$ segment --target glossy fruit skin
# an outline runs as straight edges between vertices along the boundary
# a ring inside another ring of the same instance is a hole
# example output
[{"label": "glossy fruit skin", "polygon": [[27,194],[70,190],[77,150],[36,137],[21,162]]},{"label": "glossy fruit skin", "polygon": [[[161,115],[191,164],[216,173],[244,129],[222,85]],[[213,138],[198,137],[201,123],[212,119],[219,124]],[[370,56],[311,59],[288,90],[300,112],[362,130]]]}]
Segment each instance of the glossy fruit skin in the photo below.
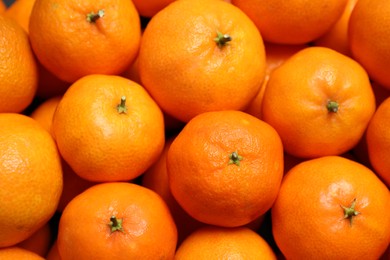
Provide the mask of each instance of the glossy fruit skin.
[{"label": "glossy fruit skin", "polygon": [[45,130],[34,120],[24,115],[13,113],[0,113],[0,198],[3,198],[0,210],[0,247],[12,246],[27,238],[44,225],[54,215],[63,188],[62,171],[60,157],[55,143],[51,135]]},{"label": "glossy fruit skin", "polygon": [[260,0],[231,0],[232,4],[238,7],[246,13],[254,22],[262,34],[264,39],[268,42],[283,44],[303,44],[308,43],[316,39],[328,31],[332,26],[341,16],[348,0],[339,1],[335,0],[327,1],[326,4],[320,0],[309,1],[295,0],[283,2],[275,0],[262,1]]},{"label": "glossy fruit skin", "polygon": [[[149,189],[136,184],[121,182],[111,182],[96,185],[88,189],[72,200],[63,211],[60,221],[57,244],[60,256],[65,259],[173,259],[177,240],[177,230],[168,208],[159,195]],[[122,230],[111,231],[110,220],[112,215],[121,220]]]},{"label": "glossy fruit skin", "polygon": [[[296,157],[307,158],[313,158],[330,155],[340,155],[353,148],[361,139],[368,124],[375,111],[375,97],[367,73],[361,65],[352,59],[329,48],[323,47],[310,47],[297,52],[274,71],[270,77],[263,97],[262,108],[263,120],[275,128],[282,139],[285,151]],[[337,102],[337,107],[334,111],[328,107],[333,102]]]},{"label": "glossy fruit skin", "polygon": [[247,259],[272,259],[276,260],[276,256],[269,245],[260,235],[246,227],[226,228],[211,226],[206,226],[196,230],[185,240],[177,250],[174,258],[178,260],[185,259],[197,259],[201,260],[212,259],[228,259],[232,258]]},{"label": "glossy fruit skin", "polygon": [[36,92],[38,83],[38,74],[37,63],[30,45],[28,35],[18,23],[10,18],[2,16],[0,16],[0,67],[2,68],[0,71],[0,112],[15,113],[20,113],[30,105]]},{"label": "glossy fruit skin", "polygon": [[388,152],[390,148],[389,120],[390,116],[390,98],[387,98],[380,104],[368,126],[366,136],[367,154],[368,152],[369,161],[375,171],[378,175],[389,188],[390,186],[390,164],[389,162],[390,158]]},{"label": "glossy fruit skin", "polygon": [[388,76],[388,70],[390,67],[390,52],[387,44],[390,39],[390,20],[388,14],[390,7],[390,3],[387,1],[375,1],[359,0],[356,4],[351,15],[349,23],[349,43],[352,55],[367,71],[372,80],[389,89],[390,89],[390,80]]},{"label": "glossy fruit skin", "polygon": [[[142,37],[139,55],[139,71],[142,84],[165,112],[182,121],[187,122],[196,115],[204,112],[222,110],[242,110],[254,97],[258,91],[264,78],[265,68],[265,55],[262,37],[252,21],[240,10],[231,4],[218,0],[212,0],[186,1],[175,1],[155,15],[150,21],[145,29]],[[217,44],[218,32],[221,38],[232,38],[225,44]]]},{"label": "glossy fruit skin", "polygon": [[[33,50],[41,64],[57,77],[63,81],[71,83],[84,76],[91,74],[120,74],[130,65],[137,55],[141,36],[141,28],[139,14],[131,1],[124,0],[106,1],[83,1],[82,5],[78,1],[60,0],[36,0],[30,15],[29,30],[30,39]],[[94,20],[87,20],[90,14],[100,15]]]},{"label": "glossy fruit skin", "polygon": [[[74,171],[79,176],[90,181],[98,182],[131,180],[139,176],[151,165],[155,162],[163,149],[165,140],[163,115],[159,107],[142,86],[125,78],[119,76],[94,74],[86,76],[75,82],[64,95],[60,102],[54,115],[52,128],[60,153],[64,159]],[[126,97],[126,113],[118,111],[122,96]]]},{"label": "glossy fruit skin", "polygon": [[[390,194],[388,189],[380,180],[373,171],[359,163],[339,156],[327,156],[313,159],[301,163],[291,169],[284,178],[278,197],[271,211],[273,235],[278,246],[287,259],[377,259],[387,248],[390,237],[390,216],[386,213],[390,203]],[[345,218],[345,213],[343,207],[351,207],[356,199],[354,208],[358,213],[351,218]]]},{"label": "glossy fruit skin", "polygon": [[[244,112],[230,110],[224,111],[207,112],[194,117],[175,138],[169,149],[167,157],[167,166],[171,192],[177,201],[189,215],[202,222],[209,224],[228,227],[233,227],[247,224],[266,212],[272,205],[278,192],[283,173],[283,150],[280,138],[274,129],[262,121]],[[233,158],[233,153],[243,157],[237,161]]]}]

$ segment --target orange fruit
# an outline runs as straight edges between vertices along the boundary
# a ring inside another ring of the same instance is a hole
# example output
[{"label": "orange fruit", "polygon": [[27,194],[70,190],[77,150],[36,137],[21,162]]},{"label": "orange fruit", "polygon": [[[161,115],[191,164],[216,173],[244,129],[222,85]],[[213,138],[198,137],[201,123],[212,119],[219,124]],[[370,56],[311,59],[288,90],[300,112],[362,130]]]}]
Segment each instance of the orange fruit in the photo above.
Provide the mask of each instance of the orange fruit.
[{"label": "orange fruit", "polygon": [[[65,207],[71,199],[86,189],[95,184],[95,183],[82,178],[74,172],[72,168],[62,159],[61,161],[62,165],[63,177],[63,190],[58,204],[57,211],[62,212]],[[62,97],[60,96],[56,96],[46,100],[39,105],[35,110],[33,110],[30,116],[43,126],[49,133],[52,133],[52,123],[54,114],[58,104]]]},{"label": "orange fruit", "polygon": [[[171,116],[165,112],[163,111],[165,129],[166,133],[166,135],[173,135],[179,131],[182,128],[185,123]],[[122,76],[136,82],[137,83],[142,85],[142,83],[139,75],[138,62],[138,57],[129,68],[123,73],[120,75]]]},{"label": "orange fruit", "polygon": [[88,180],[97,182],[130,180],[139,176],[151,165],[155,162],[163,149],[165,140],[163,116],[159,107],[142,86],[128,79],[113,75],[102,75],[93,74],[84,77],[73,83],[63,96],[54,115],[52,129],[61,155],[73,170],[81,177]]},{"label": "orange fruit", "polygon": [[331,29],[329,30],[319,38],[315,40],[314,44],[318,46],[328,47],[337,51],[345,55],[351,56],[348,39],[348,34],[349,20],[353,9],[357,2],[357,0],[348,0],[346,6],[342,15],[337,22],[333,25]]},{"label": "orange fruit", "polygon": [[167,6],[171,3],[175,1],[176,0],[150,0],[146,1],[140,0],[133,0],[133,2],[138,11],[141,16],[150,18]]},{"label": "orange fruit", "polygon": [[61,80],[72,83],[83,76],[91,74],[120,74],[132,63],[138,52],[141,34],[140,18],[132,1],[123,0],[111,1],[84,1],[82,5],[77,0],[36,0],[30,16],[29,31],[31,44],[40,63]]},{"label": "orange fruit", "polygon": [[207,0],[193,1],[185,0],[183,1],[175,1],[152,17],[146,27],[142,37],[138,60],[139,72],[142,84],[165,112],[183,122],[187,122],[194,116],[204,112],[220,110],[243,110],[255,96],[259,90],[264,77],[265,69],[265,52],[261,35],[251,20],[238,8],[226,2],[218,0]]},{"label": "orange fruit", "polygon": [[196,220],[185,212],[175,199],[172,194],[169,187],[169,182],[167,169],[166,164],[166,156],[168,152],[170,145],[174,139],[173,137],[166,140],[164,149],[158,160],[142,175],[141,184],[145,187],[154,191],[161,196],[169,208],[173,218],[176,224],[178,232],[178,244],[180,244],[185,238],[199,227],[204,226],[205,224]]},{"label": "orange fruit", "polygon": [[0,16],[0,67],[3,68],[0,72],[0,112],[21,112],[31,104],[37,90],[38,76],[37,63],[30,45],[28,35],[19,24],[10,18]]},{"label": "orange fruit", "polygon": [[384,253],[390,241],[390,215],[385,213],[390,206],[390,194],[388,189],[375,174],[372,170],[354,161],[338,156],[325,156],[320,158],[311,159],[301,163],[291,169],[284,178],[276,201],[271,210],[273,236],[278,247],[287,259],[378,259],[380,255]]},{"label": "orange fruit", "polygon": [[25,249],[18,247],[14,246],[12,247],[4,248],[0,248],[0,259],[5,260],[16,260],[14,259],[23,260],[42,260],[46,259],[42,257],[35,253]]},{"label": "orange fruit", "polygon": [[43,128],[50,133],[51,133],[51,129],[52,125],[53,117],[54,114],[58,104],[63,96],[55,96],[45,100],[41,103],[31,112],[30,117],[31,117],[39,123],[40,123]]},{"label": "orange fruit", "polygon": [[375,97],[367,73],[361,65],[352,59],[329,48],[323,47],[310,47],[297,52],[276,69],[272,73],[266,87],[262,104],[262,115],[264,120],[276,129],[282,140],[285,151],[296,157],[311,158],[329,155],[339,155],[346,152],[354,147],[362,137],[367,126],[375,110]]},{"label": "orange fruit", "polygon": [[231,227],[245,225],[262,215],[271,207],[277,195],[283,174],[283,150],[280,138],[275,130],[265,122],[241,111],[229,110],[231,111],[216,111],[202,113],[190,120],[172,142],[167,155],[167,166],[171,192],[182,208],[191,216],[199,221],[213,225]]},{"label": "orange fruit", "polygon": [[151,190],[135,184],[111,182],[93,186],[74,198],[65,208],[60,218],[57,243],[59,253],[62,259],[172,259],[175,251],[177,240],[177,229],[167,206],[160,196]]},{"label": "orange fruit", "polygon": [[308,1],[296,0],[281,2],[277,0],[266,1],[254,0],[231,0],[232,4],[244,11],[253,21],[260,31],[265,41],[284,44],[299,44],[308,43],[318,38],[328,31],[337,21],[341,16],[348,0],[329,0],[325,3],[321,0]]},{"label": "orange fruit", "polygon": [[17,244],[16,246],[20,247],[33,252],[43,257],[46,257],[47,252],[48,253],[51,246],[52,240],[52,235],[53,233],[50,226],[49,222],[47,222],[47,223],[30,236],[25,240]]},{"label": "orange fruit", "polygon": [[388,152],[390,148],[390,135],[389,130],[390,124],[389,120],[390,114],[390,97],[384,101],[380,104],[370,122],[368,126],[366,135],[367,151],[370,163],[375,171],[381,179],[385,182],[388,187],[390,187],[390,157]]},{"label": "orange fruit", "polygon": [[[177,202],[173,196],[170,190],[169,185],[169,180],[166,163],[166,156],[174,137],[171,137],[166,141],[164,149],[162,153],[157,162],[150,167],[142,176],[141,182],[142,186],[146,187],[154,191],[162,197],[168,206],[175,221],[176,225],[178,229],[178,245],[190,234],[199,228],[207,224],[200,222],[196,220],[187,213]],[[259,229],[262,224],[264,219],[264,215],[262,215],[245,226],[253,230]]]},{"label": "orange fruit", "polygon": [[390,78],[388,75],[388,71],[390,67],[390,51],[387,44],[390,40],[390,18],[388,14],[390,11],[390,2],[383,0],[375,1],[363,0],[359,0],[352,11],[349,23],[349,43],[353,58],[359,62],[367,71],[371,79],[383,86],[390,89]]},{"label": "orange fruit", "polygon": [[269,244],[258,234],[249,228],[244,227],[228,228],[212,226],[206,226],[195,231],[179,246],[175,255],[175,259],[179,260],[184,259],[196,259],[200,260],[213,259],[272,259],[276,260],[276,256]]},{"label": "orange fruit", "polygon": [[262,101],[264,93],[269,77],[273,70],[280,66],[284,61],[297,52],[307,47],[306,45],[295,45],[275,44],[264,42],[266,57],[266,68],[265,77],[261,87],[256,97],[252,100],[248,106],[244,111],[248,113],[261,119],[262,117],[261,113]]},{"label": "orange fruit", "polygon": [[27,33],[29,30],[29,22],[30,16],[35,0],[16,0],[11,3],[11,4],[4,13],[4,16],[10,17],[11,18],[18,22],[23,28]]},{"label": "orange fruit", "polygon": [[12,246],[26,239],[48,222],[55,212],[61,193],[63,184],[60,157],[54,141],[51,135],[47,132],[34,120],[24,115],[13,113],[0,113],[0,198],[3,198],[0,209],[0,247]]}]

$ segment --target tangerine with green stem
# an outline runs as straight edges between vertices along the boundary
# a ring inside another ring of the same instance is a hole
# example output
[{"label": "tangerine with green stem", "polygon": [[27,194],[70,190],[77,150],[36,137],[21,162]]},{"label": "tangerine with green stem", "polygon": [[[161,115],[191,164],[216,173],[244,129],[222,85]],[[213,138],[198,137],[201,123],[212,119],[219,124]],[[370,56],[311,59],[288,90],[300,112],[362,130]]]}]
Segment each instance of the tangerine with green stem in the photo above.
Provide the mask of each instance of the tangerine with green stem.
[{"label": "tangerine with green stem", "polygon": [[79,1],[57,0],[36,0],[30,16],[29,33],[32,47],[40,63],[50,72],[61,80],[71,83],[84,76],[91,74],[102,74],[117,75],[125,71],[136,57],[139,48],[141,33],[140,17],[132,1],[123,0],[107,1],[84,1],[81,5]]},{"label": "tangerine with green stem", "polygon": [[59,103],[53,118],[52,130],[62,157],[77,175],[87,180],[95,182],[116,181],[121,181],[134,179],[140,175],[157,160],[164,147],[165,137],[163,116],[159,107],[142,86],[130,80],[120,76],[95,74],[86,76],[72,84]]},{"label": "tangerine with green stem", "polygon": [[257,118],[243,112],[234,110],[206,112],[198,115],[188,122],[173,141],[168,151],[166,162],[170,189],[175,199],[188,214],[197,220],[208,224],[229,227],[241,226],[250,223],[269,210],[277,196],[283,173],[283,149],[281,140],[274,128]]},{"label": "tangerine with green stem", "polygon": [[177,229],[167,205],[159,195],[153,191],[139,185],[126,182],[110,182],[92,186],[73,199],[64,209],[59,222],[57,243],[59,254],[63,259],[173,259],[177,242]]},{"label": "tangerine with green stem", "polygon": [[390,215],[384,212],[390,205],[390,192],[386,186],[371,169],[357,162],[338,156],[325,156],[320,158],[310,159],[300,163],[289,170],[284,178],[276,201],[271,210],[272,226],[272,231],[276,244],[287,259],[378,259],[385,251],[388,246],[390,237]]},{"label": "tangerine with green stem", "polygon": [[243,110],[256,95],[264,79],[265,71],[265,55],[264,44],[260,32],[253,23],[241,10],[227,2],[218,0],[211,0],[191,1],[185,0],[183,1],[175,1],[156,14],[147,25],[143,34],[138,59],[139,73],[142,84],[165,112],[180,121],[187,122],[196,115],[205,112],[223,110]]},{"label": "tangerine with green stem", "polygon": [[308,47],[297,52],[271,73],[262,101],[262,119],[275,128],[282,139],[285,151],[296,157],[305,158],[312,158],[330,155],[340,155],[352,149],[361,139],[370,120],[374,113],[376,107],[375,98],[367,72],[358,62],[329,48],[323,47]]}]

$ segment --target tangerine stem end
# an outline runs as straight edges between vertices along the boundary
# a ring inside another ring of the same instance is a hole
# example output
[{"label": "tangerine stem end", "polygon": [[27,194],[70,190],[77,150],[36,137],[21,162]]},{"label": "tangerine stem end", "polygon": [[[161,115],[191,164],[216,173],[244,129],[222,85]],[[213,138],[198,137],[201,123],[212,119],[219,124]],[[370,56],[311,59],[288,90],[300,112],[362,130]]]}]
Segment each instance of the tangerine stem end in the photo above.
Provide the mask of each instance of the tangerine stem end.
[{"label": "tangerine stem end", "polygon": [[103,17],[105,13],[103,9],[99,9],[97,13],[94,13],[93,11],[88,14],[87,13],[87,18],[86,18],[88,22],[93,23],[95,23],[97,19],[101,18]]},{"label": "tangerine stem end", "polygon": [[109,228],[110,226],[111,233],[116,232],[114,231],[119,231],[124,232],[122,225],[122,221],[124,220],[116,218],[116,216],[111,216],[110,219]]}]

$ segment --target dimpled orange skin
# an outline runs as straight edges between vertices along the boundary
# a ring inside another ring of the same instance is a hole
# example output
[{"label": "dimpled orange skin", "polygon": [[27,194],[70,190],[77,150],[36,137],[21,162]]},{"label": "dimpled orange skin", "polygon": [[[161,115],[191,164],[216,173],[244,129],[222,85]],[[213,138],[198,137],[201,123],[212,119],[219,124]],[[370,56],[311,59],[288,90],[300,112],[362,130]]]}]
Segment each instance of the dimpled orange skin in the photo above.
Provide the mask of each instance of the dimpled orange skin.
[{"label": "dimpled orange skin", "polygon": [[359,62],[366,69],[372,80],[389,89],[390,89],[390,79],[389,75],[390,61],[390,49],[388,46],[390,39],[390,16],[388,15],[390,11],[390,2],[385,0],[369,1],[371,0],[359,0],[356,4],[352,12],[350,17],[348,34],[350,50],[351,50],[353,58]]},{"label": "dimpled orange skin", "polygon": [[[338,156],[325,156],[320,158],[308,160],[292,168],[284,178],[278,197],[271,211],[273,235],[277,245],[287,259],[379,259],[380,255],[384,253],[390,241],[390,216],[387,212],[390,206],[390,194],[388,189],[370,169],[354,161]],[[356,199],[354,210],[360,212],[350,220],[345,218],[345,213],[342,206],[350,208],[354,199]]]},{"label": "dimpled orange skin", "polygon": [[[135,184],[122,182],[109,182],[111,183],[98,184],[86,190],[70,202],[63,212],[59,224],[57,245],[61,259],[77,259],[81,260],[100,259],[173,259],[177,241],[177,229],[167,206],[159,195],[151,190]],[[122,219],[121,230],[112,231],[109,226],[112,215],[118,220]]]},{"label": "dimpled orange skin", "polygon": [[53,215],[56,209],[63,187],[61,162],[59,154],[52,136],[45,130],[33,119],[20,114],[6,113],[0,114],[0,197],[2,201],[0,209],[0,247],[10,246],[20,242],[27,238],[44,225]]},{"label": "dimpled orange skin", "polygon": [[166,142],[163,153],[160,156],[159,160],[149,168],[142,176],[142,180],[141,184],[145,187],[150,189],[154,191],[162,197],[169,208],[177,226],[178,230],[178,245],[182,242],[184,238],[200,227],[206,225],[200,222],[189,216],[177,202],[174,198],[170,190],[167,170],[166,163],[166,156],[170,145],[174,138],[168,138]]},{"label": "dimpled orange skin", "polygon": [[0,112],[22,112],[32,101],[37,90],[38,82],[38,72],[37,63],[30,45],[28,35],[18,23],[10,18],[2,16],[0,16],[0,100]]},{"label": "dimpled orange skin", "polygon": [[[262,121],[250,115],[240,111],[216,111],[200,114],[192,119],[177,136],[170,146],[167,156],[167,168],[171,192],[177,201],[189,215],[202,222],[209,224],[230,227],[239,226],[247,224],[266,212],[272,205],[277,195],[283,173],[283,150],[280,138],[274,129]],[[235,150],[242,159],[238,165],[229,162],[229,158]]]},{"label": "dimpled orange skin", "polygon": [[[164,111],[181,121],[188,122],[191,118],[200,113],[209,111],[233,109],[237,110],[244,109],[255,96],[259,90],[265,74],[265,56],[264,45],[259,31],[244,13],[234,6],[223,1],[215,0],[188,1],[188,0],[174,2],[155,15],[148,24],[142,36],[139,58],[139,73],[143,85],[149,92]],[[218,32],[229,35],[232,40],[220,48],[215,40]]]},{"label": "dimpled orange skin", "polygon": [[372,166],[375,170],[378,175],[384,181],[389,188],[390,186],[390,158],[389,154],[390,144],[390,119],[390,98],[386,98],[380,105],[377,109],[367,129],[366,135],[367,153],[368,151],[369,160]]},{"label": "dimpled orange skin", "polygon": [[[163,149],[165,141],[163,116],[161,110],[143,87],[136,83],[123,77],[110,75],[95,75],[86,76],[75,82],[62,97],[53,118],[52,130],[60,152],[62,156],[76,174],[85,179],[97,182],[131,180],[142,174],[149,166],[155,162]],[[117,107],[121,102],[122,95],[126,97],[126,106],[128,110],[124,113],[120,113]]]},{"label": "dimpled orange skin", "polygon": [[[263,120],[275,128],[281,137],[285,151],[296,157],[311,158],[329,155],[339,155],[346,152],[354,147],[362,137],[367,126],[375,110],[375,97],[367,73],[361,65],[352,59],[329,48],[321,47],[308,47],[294,54],[273,72],[269,80],[263,97],[262,108]],[[338,111],[330,112],[327,107],[329,100],[338,103]]]},{"label": "dimpled orange skin", "polygon": [[[30,39],[33,50],[41,64],[57,77],[62,80],[71,83],[83,76],[96,73],[107,74],[120,74],[130,65],[137,55],[141,34],[140,20],[139,15],[132,2],[127,0],[102,1],[48,0],[36,0],[30,15],[29,30]],[[104,15],[93,22],[87,21],[87,15],[92,12],[96,14],[103,9]]]}]

